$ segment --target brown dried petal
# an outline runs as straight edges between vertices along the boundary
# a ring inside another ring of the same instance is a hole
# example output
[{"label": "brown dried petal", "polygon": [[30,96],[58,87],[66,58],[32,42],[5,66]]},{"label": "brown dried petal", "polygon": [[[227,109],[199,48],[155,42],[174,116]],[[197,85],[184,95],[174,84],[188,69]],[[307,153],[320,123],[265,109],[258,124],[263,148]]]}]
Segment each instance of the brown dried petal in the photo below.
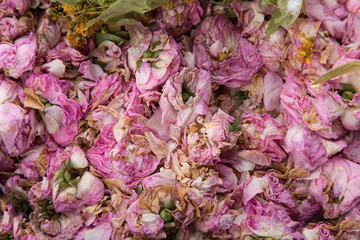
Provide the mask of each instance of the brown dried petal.
[{"label": "brown dried petal", "polygon": [[46,173],[47,168],[48,170],[49,164],[45,154],[44,154],[42,155],[41,155],[36,159],[37,171],[38,172],[40,176],[45,177]]},{"label": "brown dried petal", "polygon": [[24,106],[40,110],[40,111],[44,111],[45,108],[43,104],[40,100],[39,96],[31,89],[25,87],[24,92],[27,94],[24,102]]},{"label": "brown dried petal", "polygon": [[155,155],[160,159],[168,157],[167,156],[167,146],[165,142],[155,137],[153,133],[151,132],[147,132],[146,131],[145,136],[148,141],[150,145],[150,148]]},{"label": "brown dried petal", "polygon": [[305,178],[310,176],[310,172],[302,168],[296,168],[289,171],[289,177],[292,178]]}]

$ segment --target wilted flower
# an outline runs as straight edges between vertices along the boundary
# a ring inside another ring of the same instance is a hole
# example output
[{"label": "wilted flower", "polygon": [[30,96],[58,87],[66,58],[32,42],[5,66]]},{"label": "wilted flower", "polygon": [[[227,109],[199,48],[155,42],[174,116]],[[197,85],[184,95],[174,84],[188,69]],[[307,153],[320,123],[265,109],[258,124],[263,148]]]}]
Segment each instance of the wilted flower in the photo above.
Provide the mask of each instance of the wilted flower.
[{"label": "wilted flower", "polygon": [[33,20],[32,18],[27,16],[23,16],[18,19],[14,16],[10,17],[2,18],[0,20],[0,39],[4,41],[11,41],[27,32],[31,29],[31,25]]},{"label": "wilted flower", "polygon": [[2,150],[11,156],[18,156],[23,153],[31,147],[34,140],[37,134],[37,126],[39,122],[36,118],[35,113],[33,109],[26,113],[26,111],[18,105],[11,103],[7,103],[3,104],[0,104],[0,125],[2,126],[0,130],[0,149]]},{"label": "wilted flower", "polygon": [[299,223],[291,220],[289,215],[285,208],[272,202],[266,202],[259,200],[253,199],[245,206],[247,218],[241,222],[243,233],[242,232],[243,237],[246,235],[254,235],[260,237],[264,237],[277,238],[290,240],[295,239],[302,239],[302,234],[298,231],[299,227]]},{"label": "wilted flower", "polygon": [[171,123],[179,127],[183,127],[195,121],[199,115],[206,115],[211,96],[211,81],[209,71],[185,68],[182,71],[174,75],[168,79],[163,88],[163,92],[159,103],[162,115],[162,125],[167,129]]},{"label": "wilted flower", "polygon": [[22,89],[18,83],[12,80],[11,80],[3,75],[0,75],[0,104],[8,103],[12,103],[18,96],[22,91]]},{"label": "wilted flower", "polygon": [[88,60],[81,63],[80,63],[78,71],[83,74],[83,78],[89,79],[94,81],[98,81],[102,79],[105,75],[104,71],[103,70],[99,65],[91,63],[91,62],[92,61]]},{"label": "wilted flower", "polygon": [[332,159],[321,166],[321,175],[317,178],[311,181],[308,191],[321,206],[324,212],[324,218],[329,219],[336,218],[345,213],[355,206],[360,200],[360,194],[357,190],[360,185],[360,178],[358,174],[360,167],[359,165],[346,159],[338,157],[333,157]]},{"label": "wilted flower", "polygon": [[69,149],[62,150],[55,155],[51,162],[52,162],[48,171],[48,175],[50,175],[52,179],[52,200],[56,212],[69,213],[75,213],[79,211],[82,206],[95,204],[102,199],[104,192],[104,185],[102,181],[87,171],[88,163],[84,153],[77,145]]},{"label": "wilted flower", "polygon": [[73,239],[76,240],[86,239],[101,240],[110,240],[112,235],[113,230],[114,232],[114,227],[111,222],[112,219],[116,217],[115,214],[111,213],[104,213],[94,221],[91,225],[81,228],[77,234]]},{"label": "wilted flower", "polygon": [[177,181],[179,183],[184,187],[189,188],[193,188],[195,192],[193,196],[201,194],[206,200],[212,200],[212,198],[216,193],[222,183],[222,181],[217,172],[209,167],[202,166],[192,161],[183,151],[179,149],[171,155],[171,164],[170,162],[172,172],[174,173]]},{"label": "wilted flower", "polygon": [[133,25],[128,27],[131,35],[131,46],[128,50],[128,60],[129,68],[134,72],[137,86],[141,93],[153,89],[162,84],[174,73],[179,69],[180,61],[180,57],[178,51],[178,45],[174,39],[161,31],[151,32],[144,27],[138,24],[139,25]]},{"label": "wilted flower", "polygon": [[325,224],[321,222],[314,226],[311,226],[310,224],[303,229],[302,233],[305,238],[305,240],[315,240],[320,239],[333,240],[337,239],[331,233],[331,231],[327,229]]},{"label": "wilted flower", "polygon": [[210,71],[212,75],[212,81],[219,84],[235,88],[248,84],[251,80],[253,76],[263,65],[261,56],[258,51],[255,54],[256,48],[254,45],[244,38],[242,38],[240,32],[234,29],[234,27],[228,18],[227,17],[220,15],[212,17],[207,17],[196,30],[194,42],[194,50],[196,67]]},{"label": "wilted flower", "polygon": [[32,74],[26,81],[27,86],[33,90],[38,96],[44,109],[44,111],[40,113],[47,130],[52,136],[57,143],[63,146],[69,145],[77,133],[78,127],[78,122],[81,118],[83,114],[81,110],[81,106],[74,100],[67,97],[69,89],[69,83],[66,81],[60,80],[51,76],[50,74]]},{"label": "wilted flower", "polygon": [[340,152],[346,145],[346,142],[343,140],[337,140],[337,141],[325,139],[309,129],[300,125],[295,125],[292,127],[288,128],[287,132],[284,138],[283,145],[284,149],[288,152],[291,160],[295,163],[295,167],[303,167],[301,168],[312,170],[328,161],[328,158],[333,155]]},{"label": "wilted flower", "polygon": [[277,177],[275,177],[273,172],[268,172],[265,176],[261,177],[252,176],[244,185],[244,198],[243,200],[245,205],[254,197],[258,194],[263,194],[266,200],[275,202],[283,205],[291,209],[291,208],[295,207],[295,203],[289,191],[288,191]]},{"label": "wilted flower", "polygon": [[166,157],[166,144],[162,141],[155,137],[155,135],[143,125],[130,118],[127,116],[121,116],[117,124],[110,124],[103,127],[101,131],[101,135],[97,140],[92,148],[88,151],[86,155],[90,163],[92,163],[97,172],[108,178],[115,178],[123,180],[127,185],[133,188],[138,184],[140,180],[154,171],[160,162],[160,160]]},{"label": "wilted flower", "polygon": [[187,1],[183,0],[179,1],[175,0],[168,1],[168,3],[161,7],[158,16],[158,22],[162,28],[163,28],[173,36],[176,38],[183,35],[187,33],[191,30],[191,27],[199,23],[204,12],[201,5],[200,1],[197,0],[193,1]]},{"label": "wilted flower", "polygon": [[241,131],[240,132],[241,134],[237,140],[240,144],[236,151],[237,160],[238,164],[245,161],[254,164],[261,166],[269,166],[272,161],[280,161],[285,158],[286,154],[280,147],[278,142],[283,139],[284,134],[284,130],[282,126],[277,122],[271,116],[267,114],[262,115],[254,114],[244,114],[242,117]]},{"label": "wilted flower", "polygon": [[316,21],[320,21],[323,27],[328,31],[330,35],[347,44],[351,43],[355,43],[359,41],[360,36],[356,30],[360,20],[359,14],[352,12],[356,12],[359,8],[355,1],[345,1],[339,0],[332,2],[325,2],[318,0],[305,0],[304,3],[306,7],[306,15]]},{"label": "wilted flower", "polygon": [[49,178],[44,177],[42,181],[32,186],[28,194],[31,207],[35,210],[30,214],[30,218],[32,222],[36,223],[37,227],[45,236],[49,238],[56,239],[72,238],[82,226],[84,221],[81,215],[69,214],[64,214],[56,212],[53,203],[51,195],[52,195],[52,191],[51,184],[48,179]]},{"label": "wilted flower", "polygon": [[231,137],[231,134],[229,134],[229,124],[234,120],[231,116],[219,109],[217,113],[212,116],[211,120],[204,121],[200,116],[197,121],[187,126],[184,133],[183,138],[183,148],[186,149],[190,160],[198,164],[205,165],[212,165],[220,160],[220,156],[221,150],[231,149],[235,145],[236,138]]},{"label": "wilted flower", "polygon": [[[88,58],[89,57],[85,56],[75,49],[69,46],[64,42],[58,42],[55,47],[50,50],[45,52],[44,54],[47,61],[48,62],[53,61],[51,60],[59,59],[63,61],[72,61],[73,64],[77,65],[80,63],[76,63],[82,61]],[[48,27],[44,29],[44,34],[54,34],[54,36],[51,36],[51,39],[54,39],[54,42],[50,41],[45,43],[48,44],[53,44],[58,41],[61,36],[57,36],[58,26],[54,25],[56,26],[45,26]]]},{"label": "wilted flower", "polygon": [[[296,203],[295,208],[289,209],[289,210],[293,216],[296,215],[298,220],[301,221],[306,221],[313,218],[316,214],[320,212],[321,208],[320,204],[312,197],[308,190],[310,182],[310,180],[304,179],[307,175],[301,177],[303,177],[304,178],[294,179],[293,179],[291,183],[287,188],[287,189],[291,194]],[[316,175],[316,171],[315,174],[313,175]]]},{"label": "wilted flower", "polygon": [[[102,70],[99,70],[100,66],[93,64],[92,68],[92,71],[86,71],[86,75],[90,75],[91,74],[95,76],[87,76],[87,78],[92,78],[92,80],[96,80],[96,78],[101,81],[97,81],[96,85],[91,89],[91,97],[95,100],[92,106],[92,110],[93,109],[99,105],[105,104],[107,102],[114,96],[115,96],[119,95],[122,91],[122,80],[121,76],[117,73],[106,76]],[[104,78],[100,80],[100,77]],[[97,71],[97,73],[95,72],[93,71]],[[81,67],[83,64],[82,62]]]},{"label": "wilted flower", "polygon": [[127,228],[136,236],[140,237],[145,236],[150,238],[159,239],[165,238],[167,236],[163,230],[164,225],[169,225],[170,222],[173,222],[173,217],[171,212],[176,206],[174,205],[175,189],[173,186],[158,186],[156,187],[151,187],[144,190],[141,194],[138,200],[137,200],[132,204],[130,206],[126,212],[127,217],[126,218]]},{"label": "wilted flower", "polygon": [[159,173],[155,173],[145,178],[142,182],[142,186],[145,188],[161,185],[165,185],[174,186],[176,182],[175,179],[176,179],[176,175],[175,174],[172,170],[161,168]]},{"label": "wilted flower", "polygon": [[37,48],[36,37],[33,33],[21,37],[15,40],[14,44],[6,43],[0,44],[0,52],[1,56],[0,61],[1,59],[0,68],[9,76],[16,78],[20,78],[24,73],[33,69],[35,65]]},{"label": "wilted flower", "polygon": [[95,57],[101,62],[107,64],[104,68],[104,70],[111,72],[118,70],[119,66],[119,65],[124,64],[124,60],[122,60],[123,54],[122,50],[113,42],[109,41],[103,41],[97,48],[92,51],[91,50],[90,56]]},{"label": "wilted flower", "polygon": [[[340,137],[332,127],[328,122],[329,121],[324,120],[322,113],[318,109],[317,104],[321,104],[316,98],[311,96],[313,90],[309,89],[304,84],[305,79],[297,72],[294,71],[287,76],[286,81],[281,92],[280,97],[281,106],[283,110],[282,113],[283,116],[282,119],[283,124],[290,127],[295,123],[309,128],[314,131],[322,131],[330,133],[333,132],[332,137],[336,138]],[[332,105],[325,107],[332,109],[334,105],[330,102],[328,103]],[[322,108],[322,112],[327,109]],[[341,135],[341,131],[337,132]]]},{"label": "wilted flower", "polygon": [[10,15],[14,14],[23,15],[30,7],[32,3],[32,0],[5,0],[0,3],[0,12],[1,12],[0,16],[3,17],[3,15]]},{"label": "wilted flower", "polygon": [[[61,38],[61,27],[59,22],[56,22],[50,19],[50,17],[46,15],[45,15],[39,19],[38,27],[37,30],[37,34],[39,38],[39,47],[38,45],[39,51],[39,55],[44,56],[49,55],[47,54],[51,55],[51,51],[54,55],[54,51],[57,51],[55,50],[49,50],[55,47],[59,42]],[[49,62],[56,59],[47,59],[48,63]]]}]

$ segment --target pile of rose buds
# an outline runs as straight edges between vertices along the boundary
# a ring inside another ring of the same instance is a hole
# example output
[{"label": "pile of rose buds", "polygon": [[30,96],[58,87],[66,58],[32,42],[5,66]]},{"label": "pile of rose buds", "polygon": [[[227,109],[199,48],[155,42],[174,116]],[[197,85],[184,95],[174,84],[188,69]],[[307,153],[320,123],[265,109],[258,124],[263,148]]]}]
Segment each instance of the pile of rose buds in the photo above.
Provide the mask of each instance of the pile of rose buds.
[{"label": "pile of rose buds", "polygon": [[123,27],[129,34],[129,40],[118,43],[108,40],[96,43],[94,35],[84,40],[84,46],[74,47],[67,35],[70,25],[50,13],[52,8],[66,5],[46,0],[1,0],[0,8],[0,239],[31,240],[55,239],[94,240],[138,240],[142,239],[211,240],[356,240],[360,239],[360,72],[347,73],[319,84],[312,83],[334,67],[360,61],[360,2],[356,0],[305,0],[299,17],[287,27],[280,27],[269,36],[265,33],[276,7],[271,0],[235,1],[226,6],[203,0],[172,0],[152,12],[152,19]]}]

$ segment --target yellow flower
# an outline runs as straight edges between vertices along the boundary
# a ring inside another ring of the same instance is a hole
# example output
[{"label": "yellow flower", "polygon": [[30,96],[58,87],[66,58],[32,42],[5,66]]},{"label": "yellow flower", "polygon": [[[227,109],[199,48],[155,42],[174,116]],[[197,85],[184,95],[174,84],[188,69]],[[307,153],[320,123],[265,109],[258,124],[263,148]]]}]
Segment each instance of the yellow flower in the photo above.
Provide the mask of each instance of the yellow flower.
[{"label": "yellow flower", "polygon": [[71,47],[78,49],[83,48],[87,41],[83,36],[75,32],[68,31],[66,38],[67,38],[69,42]]},{"label": "yellow flower", "polygon": [[327,37],[325,38],[329,37],[329,33],[326,29],[323,34],[323,37]]},{"label": "yellow flower", "polygon": [[298,49],[298,57],[299,61],[304,62],[308,63],[309,65],[313,56],[312,51],[313,53],[313,43],[314,39],[312,38],[306,38],[304,42],[303,40],[303,44],[302,47]]},{"label": "yellow flower", "polygon": [[77,23],[74,28],[75,32],[76,32],[84,36],[86,35],[86,31],[89,29],[86,27],[86,22],[82,19],[81,18],[80,22]]},{"label": "yellow flower", "polygon": [[65,15],[71,15],[77,11],[78,10],[77,6],[73,6],[64,4],[62,4],[62,8],[63,8],[65,13],[67,14]]},{"label": "yellow flower", "polygon": [[223,52],[220,52],[219,55],[218,60],[221,62],[227,59],[228,56],[229,55]]}]

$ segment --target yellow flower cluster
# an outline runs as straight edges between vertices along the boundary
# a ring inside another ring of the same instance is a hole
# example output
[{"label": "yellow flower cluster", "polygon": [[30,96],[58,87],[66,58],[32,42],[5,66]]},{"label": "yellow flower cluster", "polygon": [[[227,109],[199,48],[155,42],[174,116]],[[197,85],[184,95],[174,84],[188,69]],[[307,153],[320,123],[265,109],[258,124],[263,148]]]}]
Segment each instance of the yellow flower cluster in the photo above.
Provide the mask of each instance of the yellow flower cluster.
[{"label": "yellow flower cluster", "polygon": [[83,48],[87,41],[88,36],[89,37],[97,31],[100,30],[103,24],[102,22],[99,22],[93,25],[89,28],[87,28],[88,17],[84,17],[83,19],[79,20],[79,22],[73,24],[73,25],[69,30],[66,37],[68,40],[71,46],[75,48]]},{"label": "yellow flower cluster", "polygon": [[85,4],[79,4],[75,6],[65,4],[61,4],[52,9],[57,16],[66,18],[68,21],[68,25],[69,27],[66,38],[67,38],[71,46],[78,49],[83,47],[86,43],[88,38],[97,31],[100,30],[103,24],[101,21],[97,23],[88,28],[87,25],[88,21],[97,16],[101,13],[94,11],[93,6],[88,6]]},{"label": "yellow flower cluster", "polygon": [[304,42],[303,43],[302,47],[298,49],[298,53],[299,59],[301,62],[305,62],[310,65],[311,59],[313,56],[312,51],[313,53],[313,45],[314,39],[312,38],[306,38]]},{"label": "yellow flower cluster", "polygon": [[63,4],[61,6],[63,9],[66,15],[69,16],[73,14],[78,10],[78,6],[74,6]]}]

